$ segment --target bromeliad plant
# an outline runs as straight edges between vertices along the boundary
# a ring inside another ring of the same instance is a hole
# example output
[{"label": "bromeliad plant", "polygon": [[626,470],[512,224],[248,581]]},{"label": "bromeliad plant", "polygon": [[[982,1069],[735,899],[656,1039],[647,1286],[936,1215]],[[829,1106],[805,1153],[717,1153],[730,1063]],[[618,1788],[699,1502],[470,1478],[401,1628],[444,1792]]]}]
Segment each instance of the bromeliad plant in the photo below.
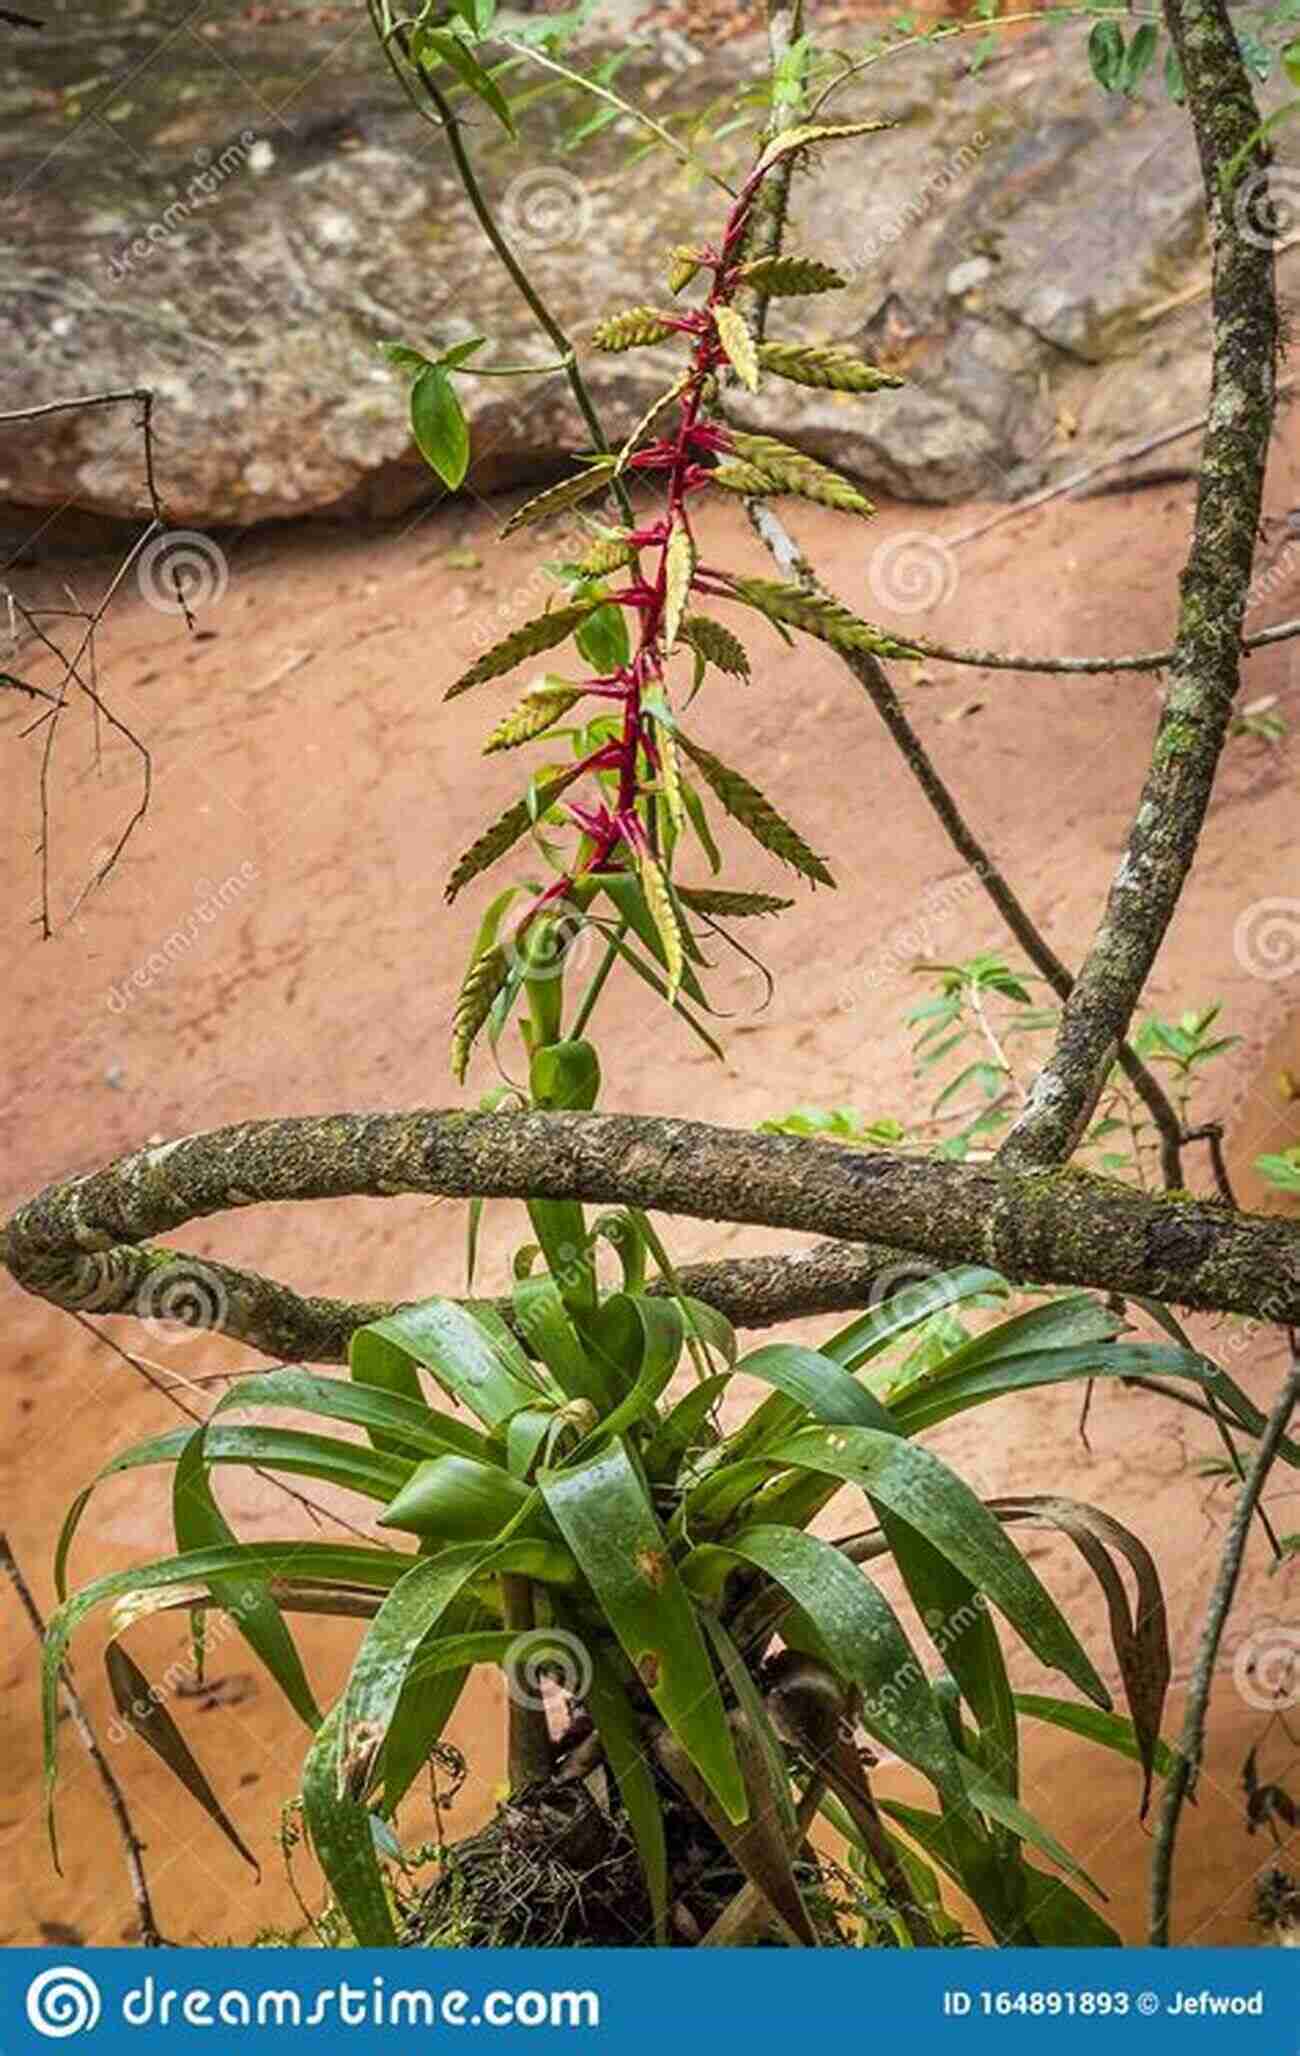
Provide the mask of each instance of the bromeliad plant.
[{"label": "bromeliad plant", "polygon": [[[66,1594],[69,1553],[94,1485],[71,1508],[57,1551],[58,1608],[45,1647],[46,1749],[53,1797],[59,1668],[78,1623],[110,1604],[109,1678],[122,1720],[152,1746],[239,1849],[244,1848],[166,1706],[118,1638],[144,1616],[175,1609],[228,1616],[313,1734],[301,1786],[306,1827],[341,1914],[355,1940],[672,1940],[847,1939],[799,1850],[818,1811],[848,1837],[870,1906],[869,1939],[914,1946],[958,1938],[939,1880],[959,1886],[997,1941],[1115,1943],[1084,1872],[1018,1797],[1022,1720],[1045,1720],[1139,1762],[1143,1803],[1167,1760],[1158,1729],[1170,1669],[1164,1605],[1152,1560],[1138,1539],[1092,1507],[1028,1493],[985,1504],[921,1439],[961,1410],[1066,1379],[1152,1380],[1251,1435],[1261,1419],[1244,1394],[1179,1334],[1162,1347],[1121,1341],[1119,1319],[1086,1293],[1047,1302],[946,1349],[892,1356],[938,1314],[1006,1293],[996,1274],[974,1267],[934,1276],[863,1315],[819,1348],[774,1342],[742,1356],[718,1313],[677,1291],[668,1254],[643,1214],[588,1216],[576,1202],[530,1202],[534,1242],[520,1253],[508,1302],[429,1300],[356,1333],[346,1377],[284,1367],[240,1379],[201,1426],[154,1438],[117,1456],[96,1479],[171,1464],[177,1554]],[[487,1865],[468,1843],[447,1852],[430,1901],[414,1907],[397,1837],[400,1807],[436,1750],[471,1668],[499,1665],[508,1679],[510,1796]],[[240,1542],[217,1503],[212,1476],[231,1465],[332,1485],[380,1508],[378,1527],[415,1549],[366,1540]],[[1119,1714],[1077,1634],[1006,1530],[1026,1520],[1058,1530],[1080,1550],[1104,1589],[1128,1712]],[[296,1613],[367,1621],[344,1692],[322,1713],[288,1623]],[[553,1862],[566,1878],[570,1926],[553,1926],[546,1891],[501,1893],[502,1867],[519,1858],[505,1829],[531,1819],[530,1865],[561,1800],[569,1810]],[[591,1105],[598,1076],[589,1044],[567,1040],[534,1047],[531,1084],[538,1103]],[[994,1615],[1079,1696],[1012,1692]],[[928,1806],[876,1797],[856,1730],[929,1783]],[[593,1878],[607,1865],[621,1882],[602,1932],[573,1928],[575,1868]],[[895,1574],[941,1659],[935,1678],[881,1586],[878,1566]],[[874,1525],[835,1542],[812,1529],[846,1487]],[[563,1734],[549,1727],[536,1675],[551,1668],[568,1692]],[[584,1811],[583,1857],[569,1840],[574,1805]],[[579,1782],[604,1767],[603,1802]],[[601,1275],[611,1249],[622,1267],[616,1288]],[[1136,1575],[1136,1604],[1125,1593],[1117,1558]],[[755,1405],[731,1404],[755,1383],[767,1392]]]}]

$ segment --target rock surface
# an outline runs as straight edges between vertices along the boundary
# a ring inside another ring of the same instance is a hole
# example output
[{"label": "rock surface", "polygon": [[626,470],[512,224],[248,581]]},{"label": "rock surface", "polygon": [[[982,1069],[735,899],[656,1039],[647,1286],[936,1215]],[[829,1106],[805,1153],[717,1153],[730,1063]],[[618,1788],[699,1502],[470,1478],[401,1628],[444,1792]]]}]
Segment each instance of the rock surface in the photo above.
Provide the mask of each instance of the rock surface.
[{"label": "rock surface", "polygon": [[[362,9],[283,7],[163,24],[144,5],[69,7],[57,43],[8,31],[0,47],[1,169],[9,291],[0,310],[0,408],[33,405],[88,391],[148,385],[157,392],[158,476],[170,521],[184,526],[244,525],[301,514],[395,516],[438,492],[407,434],[404,388],[374,348],[386,336],[424,344],[485,332],[496,362],[544,361],[553,354],[483,244],[438,137],[406,106],[370,38]],[[1010,42],[970,77],[966,42],[925,49],[871,70],[832,101],[833,114],[891,114],[892,132],[824,152],[818,176],[797,182],[793,240],[849,275],[847,292],[775,306],[772,334],[844,340],[907,372],[908,386],[864,400],[777,384],[738,410],[896,496],[931,501],[1015,495],[1200,409],[1207,384],[1204,298],[1155,314],[1198,282],[1206,266],[1198,177],[1184,117],[1152,83],[1137,104],[1102,95],[1088,77],[1080,29]],[[579,344],[603,311],[665,293],[660,265],[669,244],[714,228],[716,191],[660,154],[631,162],[635,136],[607,131],[588,151],[562,148],[577,105],[549,99],[531,111],[518,149],[484,116],[469,133],[486,185],[536,281]],[[146,511],[140,440],[126,408],[54,415],[0,430],[0,504],[128,517]],[[562,375],[518,381],[465,379],[480,493],[540,477],[584,438]],[[636,53],[618,81],[664,108],[724,108],[761,55],[753,42],[702,55],[671,36]],[[610,436],[623,435],[662,385],[670,354],[584,358]],[[714,144],[715,113],[700,135],[715,165],[744,162],[748,135]]]}]

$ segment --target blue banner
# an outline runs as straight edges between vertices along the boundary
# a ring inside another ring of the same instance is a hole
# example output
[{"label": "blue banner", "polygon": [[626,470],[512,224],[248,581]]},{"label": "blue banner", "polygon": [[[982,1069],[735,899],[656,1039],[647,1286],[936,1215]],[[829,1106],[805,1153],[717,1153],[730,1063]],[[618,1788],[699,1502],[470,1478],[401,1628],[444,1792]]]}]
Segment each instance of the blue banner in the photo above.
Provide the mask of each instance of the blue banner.
[{"label": "blue banner", "polygon": [[902,2034],[910,2052],[1096,2051],[1268,2052],[1268,2056],[1300,2056],[1300,1954],[1284,1949],[1077,1951],[794,1951],[774,1948],[742,1951],[365,1951],[196,1949],[51,1951],[12,1949],[0,1954],[0,2053],[34,2056],[63,2041],[91,2056],[180,2056],[189,2048],[253,2047],[270,2055],[304,2046],[359,2056],[410,2056],[414,2046],[512,2050],[566,2045],[612,2053],[707,2049],[718,2056],[804,2056],[810,2031],[847,2035],[846,2052],[878,2048]]}]

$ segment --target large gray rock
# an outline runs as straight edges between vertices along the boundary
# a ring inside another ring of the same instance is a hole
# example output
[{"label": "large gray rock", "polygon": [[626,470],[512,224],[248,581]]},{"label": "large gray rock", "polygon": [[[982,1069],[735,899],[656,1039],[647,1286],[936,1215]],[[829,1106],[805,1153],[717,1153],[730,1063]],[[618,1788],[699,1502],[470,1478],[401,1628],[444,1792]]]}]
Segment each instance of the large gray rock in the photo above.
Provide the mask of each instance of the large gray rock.
[{"label": "large gray rock", "polygon": [[[480,236],[437,135],[416,120],[373,46],[361,6],[252,8],[162,23],[143,4],[67,4],[50,39],[0,29],[0,160],[8,289],[0,310],[0,408],[144,384],[157,392],[158,468],[169,517],[179,525],[246,524],[305,513],[396,515],[437,490],[408,439],[403,387],[374,348],[386,336],[427,344],[484,331],[499,362],[552,354]],[[1146,316],[1204,268],[1200,189],[1184,118],[1154,85],[1139,105],[1101,95],[1087,77],[1079,30],[1011,44],[970,78],[956,44],[877,66],[833,110],[894,115],[892,132],[825,151],[818,176],[798,181],[794,240],[849,274],[846,293],[775,306],[773,332],[847,341],[908,371],[908,387],[863,400],[776,384],[735,412],[784,433],[893,495],[936,501],[1020,491],[1148,430],[1152,382],[1196,405],[1205,381],[1205,314],[1196,303],[1172,331]],[[484,116],[469,139],[508,230],[562,322],[579,341],[602,312],[637,299],[664,299],[660,265],[668,244],[715,230],[721,196],[659,155],[628,166],[632,137],[607,133],[589,152],[565,153],[554,101],[538,108],[516,150]],[[0,503],[128,516],[145,509],[139,440],[126,411],[104,409],[0,429]],[[583,436],[562,376],[515,382],[466,379],[479,492],[540,477]],[[664,107],[724,100],[760,55],[752,44],[700,59],[676,41],[647,45],[619,80]],[[585,360],[611,436],[623,434],[663,384],[670,352]],[[713,152],[724,169],[750,148],[740,137]]]}]

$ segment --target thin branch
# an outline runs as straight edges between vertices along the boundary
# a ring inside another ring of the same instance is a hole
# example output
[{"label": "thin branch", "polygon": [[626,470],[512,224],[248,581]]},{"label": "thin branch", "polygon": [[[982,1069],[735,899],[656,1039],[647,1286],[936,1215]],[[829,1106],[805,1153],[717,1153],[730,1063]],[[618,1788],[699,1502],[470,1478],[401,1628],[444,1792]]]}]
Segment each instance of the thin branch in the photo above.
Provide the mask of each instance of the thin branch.
[{"label": "thin branch", "polygon": [[[127,1871],[136,1906],[142,1942],[147,1947],[165,1946],[156,1922],[143,1863],[143,1844],[137,1836],[121,1789],[100,1746],[91,1723],[72,1684],[65,1666],[59,1667],[60,1688],[67,1711],[102,1784],[123,1843]],[[0,1572],[9,1578],[38,1642],[43,1645],[46,1632],[45,1622],[15,1558],[7,1536],[0,1534]]]},{"label": "thin branch", "polygon": [[538,48],[506,35],[500,38],[503,45],[517,56],[564,79],[573,86],[612,106],[647,130],[685,165],[701,174],[734,199],[735,188],[646,111],[604,83],[585,76]]},{"label": "thin branch", "polygon": [[1240,681],[1241,629],[1249,592],[1272,422],[1278,335],[1272,247],[1236,219],[1227,167],[1246,161],[1261,127],[1252,86],[1224,0],[1167,0],[1168,28],[1182,65],[1212,231],[1213,359],[1209,420],[1203,441],[1197,507],[1187,565],[1182,576],[1180,616],[1167,694],[1144,788],[1102,919],[1064,1010],[1056,1042],[999,1154],[1003,1163],[1042,1164],[1064,1160],[1086,1129],[1189,877]]},{"label": "thin branch", "polygon": [[[105,1333],[82,1313],[72,1310],[74,1319],[93,1337],[121,1359],[156,1392],[198,1426],[204,1425],[208,1417],[185,1403],[175,1388],[179,1385],[203,1395],[200,1384],[178,1377],[167,1383],[157,1376],[153,1367]],[[369,1546],[376,1546],[376,1536],[356,1526],[332,1510],[322,1505],[261,1466],[253,1465],[252,1470],[256,1476],[281,1491],[304,1510],[315,1523],[330,1522]],[[390,1546],[380,1541],[378,1547]]]},{"label": "thin branch", "polygon": [[[400,24],[391,35],[403,54],[401,60],[395,55],[374,1],[369,8],[378,41],[403,90],[425,119],[444,134],[461,184],[487,241],[529,309],[565,361],[565,376],[596,450],[607,455],[611,448],[577,360],[573,343],[531,281],[506,238],[482,190],[464,144],[461,121],[432,77],[409,58],[409,34]],[[635,515],[623,481],[617,477],[611,483],[626,522],[632,526]],[[416,87],[432,111],[420,108]]]},{"label": "thin branch", "polygon": [[[913,637],[910,644],[927,658],[969,667],[1031,674],[1080,675],[1158,672],[1174,665],[1180,655],[1177,647],[1116,657],[1035,657],[952,647]],[[1242,638],[1238,647],[1245,653],[1300,636],[1300,619],[1294,619]]]},{"label": "thin branch", "polygon": [[1177,1835],[1185,1801],[1193,1793],[1203,1757],[1206,1721],[1219,1649],[1240,1576],[1250,1522],[1300,1396],[1300,1350],[1292,1335],[1292,1365],[1257,1444],[1226,1534],[1189,1685],[1182,1734],[1165,1791],[1154,1841],[1151,1877],[1151,1946],[1169,1947],[1170,1906]]}]

